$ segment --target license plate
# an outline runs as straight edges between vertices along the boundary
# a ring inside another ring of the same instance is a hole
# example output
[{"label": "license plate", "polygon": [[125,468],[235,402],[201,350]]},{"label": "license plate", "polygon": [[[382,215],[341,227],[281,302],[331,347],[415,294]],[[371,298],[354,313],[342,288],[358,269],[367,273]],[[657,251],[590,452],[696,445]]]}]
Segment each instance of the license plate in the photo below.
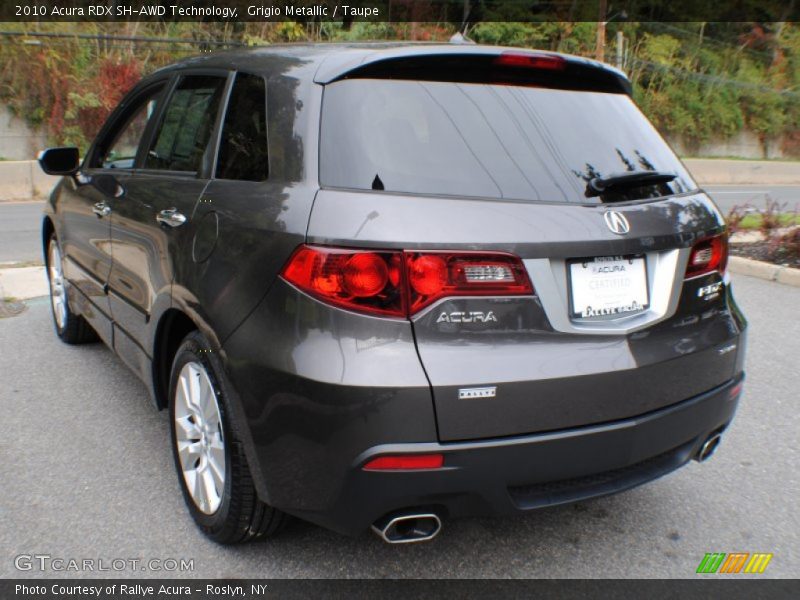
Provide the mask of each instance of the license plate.
[{"label": "license plate", "polygon": [[575,260],[569,262],[571,317],[586,318],[626,315],[642,311],[649,307],[649,298],[647,280],[646,262],[644,256],[610,256]]}]

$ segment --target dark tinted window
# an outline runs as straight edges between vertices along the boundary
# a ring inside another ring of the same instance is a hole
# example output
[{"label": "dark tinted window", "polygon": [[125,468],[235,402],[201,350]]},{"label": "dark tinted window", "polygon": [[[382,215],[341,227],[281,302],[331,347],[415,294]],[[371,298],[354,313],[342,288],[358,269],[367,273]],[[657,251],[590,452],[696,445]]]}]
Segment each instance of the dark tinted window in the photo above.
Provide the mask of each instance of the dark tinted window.
[{"label": "dark tinted window", "polygon": [[158,131],[145,160],[145,168],[179,171],[199,171],[215,121],[226,79],[218,77],[190,76],[183,78],[171,96]]},{"label": "dark tinted window", "polygon": [[367,79],[343,81],[325,87],[323,106],[320,177],[324,186],[415,193],[472,196],[558,202],[599,202],[600,198],[587,198],[585,194],[588,179],[642,170],[664,170],[678,175],[671,183],[625,191],[629,199],[653,197],[695,189],[694,182],[657,132],[626,94],[501,85]]},{"label": "dark tinted window", "polygon": [[115,124],[112,131],[106,139],[102,141],[93,160],[92,167],[133,169],[139,145],[147,125],[157,108],[157,103],[164,86],[154,88],[135,99],[133,105],[120,115],[119,122]]},{"label": "dark tinted window", "polygon": [[264,78],[240,73],[236,77],[228,105],[223,127],[216,172],[217,178],[256,181],[266,180],[268,174],[268,160],[266,118],[266,90]]}]

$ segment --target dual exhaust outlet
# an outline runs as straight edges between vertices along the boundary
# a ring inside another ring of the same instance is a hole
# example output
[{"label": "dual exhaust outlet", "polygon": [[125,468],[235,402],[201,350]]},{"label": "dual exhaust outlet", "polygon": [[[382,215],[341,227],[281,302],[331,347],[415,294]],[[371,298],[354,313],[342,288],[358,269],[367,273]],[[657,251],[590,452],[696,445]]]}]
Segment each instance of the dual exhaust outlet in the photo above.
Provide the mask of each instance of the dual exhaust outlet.
[{"label": "dual exhaust outlet", "polygon": [[414,513],[410,512],[397,515],[384,517],[373,524],[372,529],[377,535],[387,543],[394,544],[422,542],[431,540],[438,535],[442,527],[441,520],[437,514],[429,512]]}]

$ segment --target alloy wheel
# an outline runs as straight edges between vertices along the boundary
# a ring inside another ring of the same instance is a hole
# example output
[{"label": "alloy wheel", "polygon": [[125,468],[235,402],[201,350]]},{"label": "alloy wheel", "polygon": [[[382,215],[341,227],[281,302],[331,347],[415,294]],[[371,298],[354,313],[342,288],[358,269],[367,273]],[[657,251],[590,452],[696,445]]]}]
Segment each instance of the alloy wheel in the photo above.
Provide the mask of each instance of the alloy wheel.
[{"label": "alloy wheel", "polygon": [[187,489],[197,508],[205,514],[213,514],[220,506],[224,490],[226,471],[224,438],[217,396],[212,383],[204,366],[198,362],[189,362],[180,370],[175,393],[175,436],[181,469]]},{"label": "alloy wheel", "polygon": [[50,241],[48,256],[48,275],[50,287],[50,294],[51,302],[54,318],[60,331],[65,327],[67,319],[67,301],[63,273],[61,255],[57,243],[54,239]]}]

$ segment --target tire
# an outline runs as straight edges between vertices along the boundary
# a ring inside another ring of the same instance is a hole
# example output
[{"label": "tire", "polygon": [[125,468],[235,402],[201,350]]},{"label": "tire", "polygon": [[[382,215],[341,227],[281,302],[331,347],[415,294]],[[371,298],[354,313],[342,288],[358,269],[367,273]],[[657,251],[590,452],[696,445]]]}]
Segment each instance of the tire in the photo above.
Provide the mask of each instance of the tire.
[{"label": "tire", "polygon": [[63,273],[63,264],[61,251],[55,234],[51,234],[46,248],[47,274],[51,307],[54,325],[58,337],[67,344],[80,344],[94,342],[99,339],[96,333],[85,319],[80,315],[73,312],[69,305],[69,297],[67,293],[67,283]]},{"label": "tire", "polygon": [[211,539],[222,544],[234,544],[263,539],[276,533],[286,521],[285,514],[259,500],[254,485],[243,447],[232,419],[229,400],[224,390],[230,389],[218,361],[209,351],[210,345],[200,333],[195,331],[186,336],[177,351],[171,370],[169,404],[172,452],[178,477],[185,502],[197,526]]}]

